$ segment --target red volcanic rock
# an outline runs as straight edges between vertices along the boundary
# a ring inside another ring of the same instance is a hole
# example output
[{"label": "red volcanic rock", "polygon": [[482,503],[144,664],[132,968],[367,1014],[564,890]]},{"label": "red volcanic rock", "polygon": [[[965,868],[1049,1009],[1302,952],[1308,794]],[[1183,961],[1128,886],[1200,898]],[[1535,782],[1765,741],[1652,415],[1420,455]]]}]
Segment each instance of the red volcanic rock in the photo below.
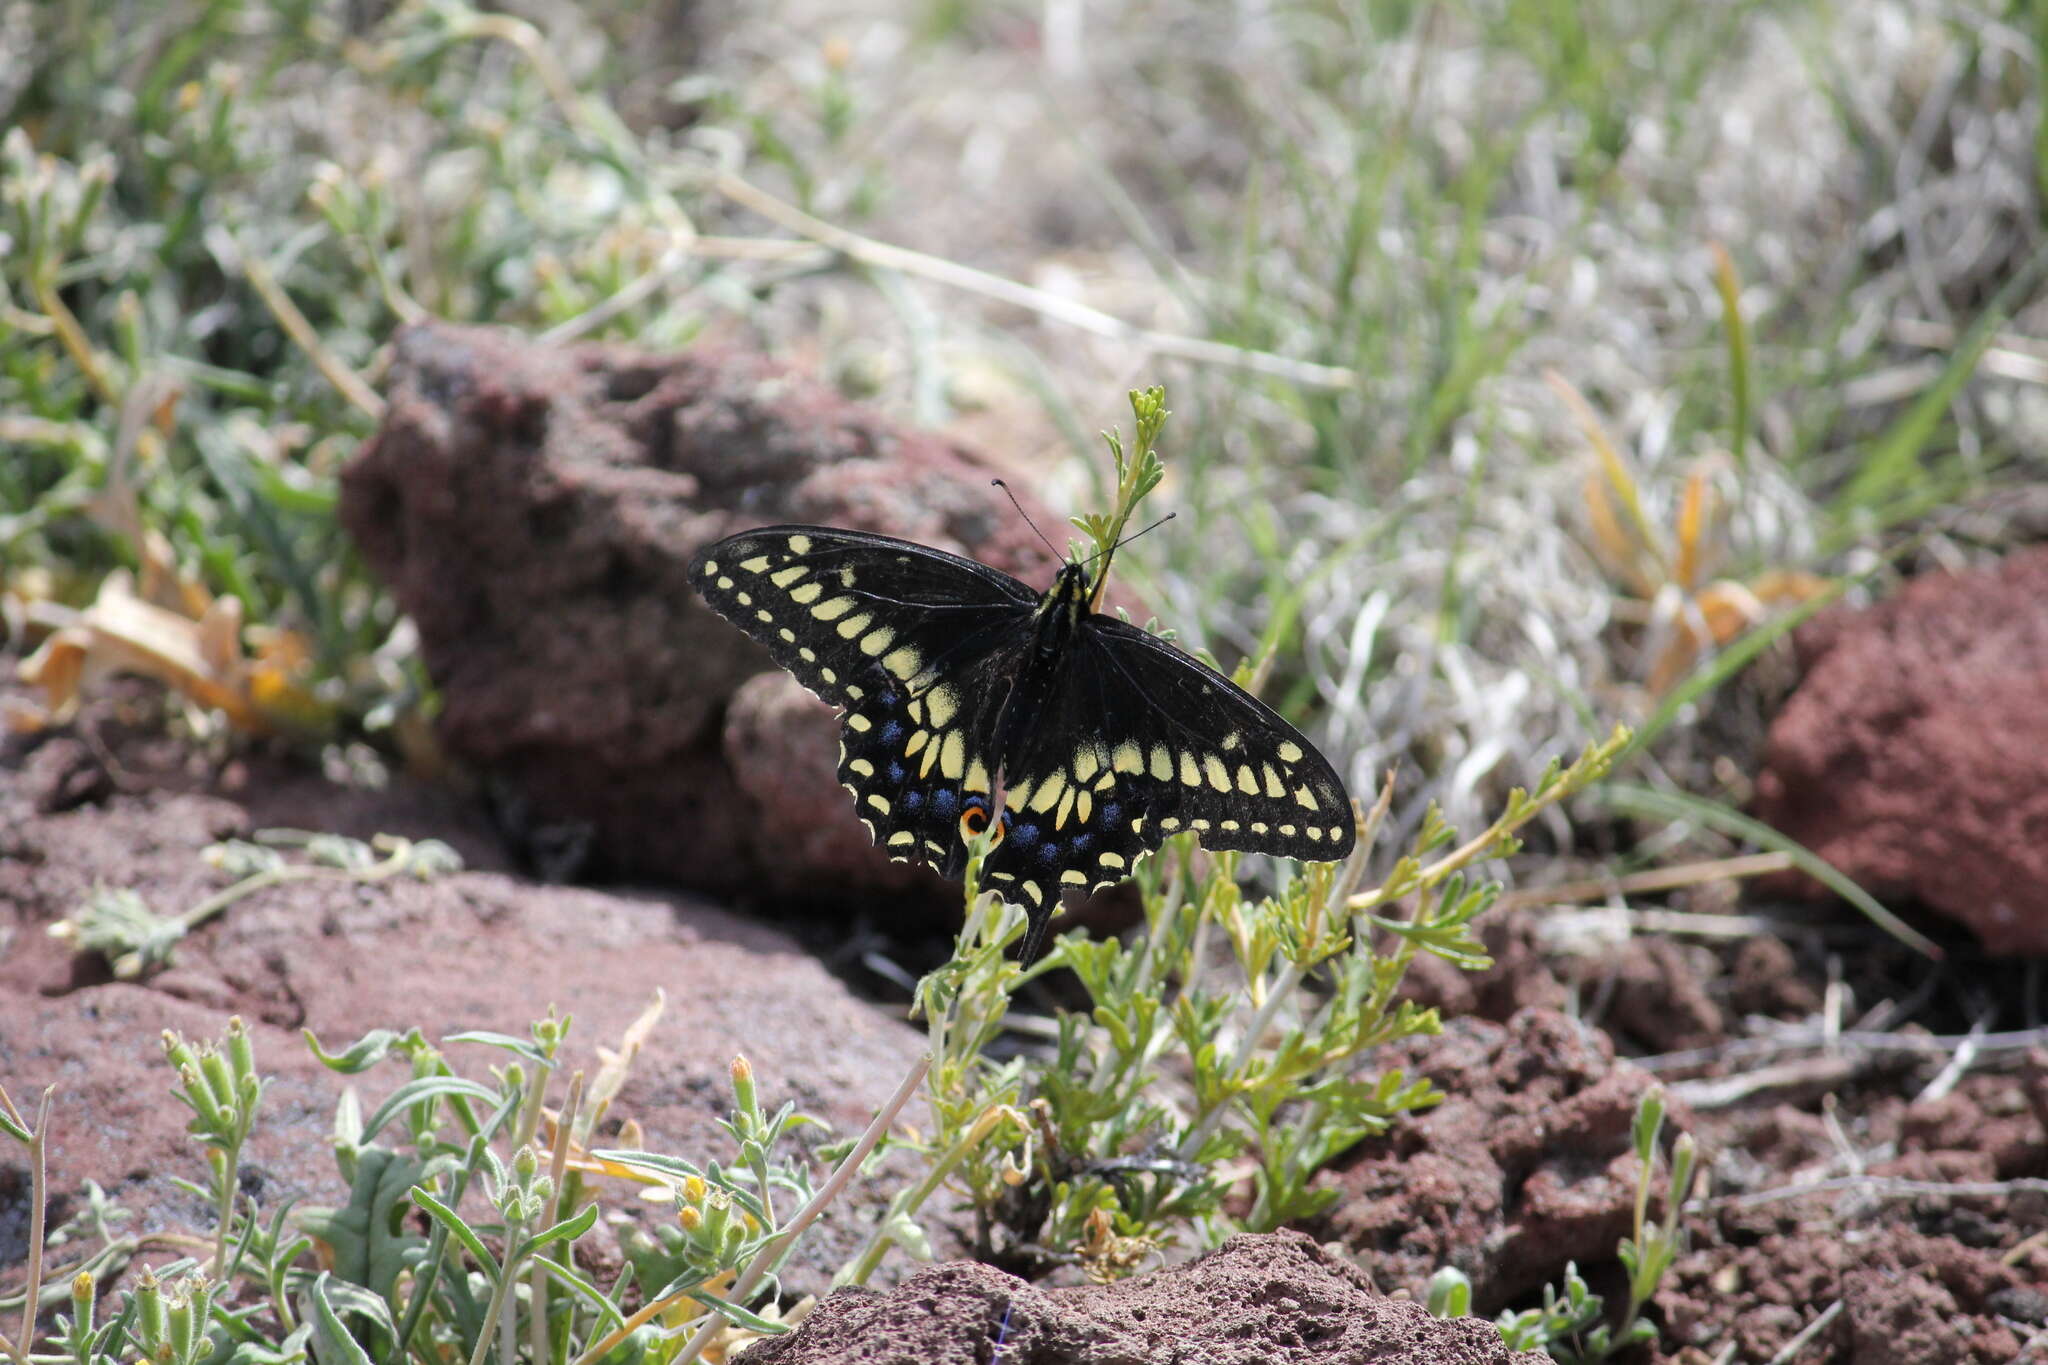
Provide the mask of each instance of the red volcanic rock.
[{"label": "red volcanic rock", "polygon": [[1034,1365],[1304,1365],[1308,1362],[1397,1361],[1418,1365],[1539,1365],[1546,1357],[1508,1352],[1494,1326],[1477,1318],[1434,1319],[1420,1303],[1383,1298],[1362,1271],[1297,1233],[1242,1235],[1195,1261],[1108,1286],[1047,1290],[978,1263],[958,1262],[921,1269],[891,1293],[844,1288],[822,1301],[794,1334],[753,1344],[735,1358],[735,1365],[882,1365],[899,1361],[927,1365],[981,1365],[992,1360]]},{"label": "red volcanic rock", "polygon": [[[1537,1286],[1559,1281],[1568,1261],[1586,1267],[1611,1258],[1618,1241],[1631,1232],[1637,1169],[1630,1142],[1636,1102],[1654,1078],[1626,1061],[1616,1061],[1608,1037],[1553,1010],[1527,1008],[1502,1025],[1469,1019],[1451,1020],[1441,1036],[1409,1039],[1374,1056],[1375,1069],[1402,1068],[1411,1079],[1428,1077],[1447,1095],[1440,1105],[1409,1117],[1387,1134],[1361,1143],[1318,1179],[1340,1195],[1325,1219],[1327,1230],[1371,1267],[1377,1281],[1425,1297],[1430,1276],[1443,1265],[1456,1266],[1472,1280],[1474,1312],[1491,1313]],[[1674,1105],[1672,1117],[1681,1128],[1687,1116]]]},{"label": "red volcanic rock", "polygon": [[[1863,611],[1832,611],[1797,634],[1805,678],[1772,725],[1756,806],[1758,817],[1808,847],[1878,896],[1913,898],[1964,923],[1995,953],[2048,954],[2048,547],[2014,555],[1994,570],[1917,578],[1889,600]],[[1826,894],[1802,879],[1800,890]]]},{"label": "red volcanic rock", "polygon": [[[660,357],[602,345],[556,350],[503,331],[422,325],[399,336],[383,425],[342,474],[341,520],[419,630],[422,654],[443,699],[438,735],[450,754],[491,779],[529,830],[567,836],[604,874],[661,880],[719,894],[836,902],[885,896],[957,915],[957,890],[874,851],[833,774],[838,738],[830,710],[797,689],[754,679],[772,668],[764,651],[711,612],[687,585],[687,563],[697,547],[746,527],[782,521],[819,522],[893,534],[965,554],[1042,584],[1053,567],[1037,539],[991,482],[999,467],[944,438],[898,427],[761,355],[708,347]],[[1042,525],[1057,520],[1025,501]]]}]

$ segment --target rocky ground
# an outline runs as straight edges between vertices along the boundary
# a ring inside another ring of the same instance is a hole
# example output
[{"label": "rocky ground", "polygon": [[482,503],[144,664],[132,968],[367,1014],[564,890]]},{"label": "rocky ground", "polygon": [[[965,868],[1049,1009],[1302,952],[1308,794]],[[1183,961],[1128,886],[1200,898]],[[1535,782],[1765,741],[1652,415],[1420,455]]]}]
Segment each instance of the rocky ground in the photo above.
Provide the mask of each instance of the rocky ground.
[{"label": "rocky ground", "polygon": [[[862,1124],[921,1048],[884,978],[828,972],[877,947],[914,963],[948,898],[873,861],[831,782],[831,718],[693,604],[679,574],[693,547],[751,516],[830,520],[952,544],[1027,572],[1042,565],[993,509],[981,456],[900,432],[758,360],[712,353],[658,362],[620,352],[543,353],[496,333],[417,332],[400,349],[391,419],[349,472],[346,518],[421,630],[423,653],[447,697],[438,736],[468,787],[315,769],[287,750],[188,745],[165,693],[141,682],[114,684],[68,725],[8,736],[0,750],[0,1076],[17,1097],[57,1085],[51,1215],[61,1222],[95,1179],[153,1236],[199,1225],[204,1213],[172,1180],[200,1173],[157,1050],[164,1028],[207,1037],[241,1014],[275,1083],[250,1161],[259,1198],[333,1201],[341,1191],[326,1141],[342,1082],[309,1058],[300,1029],[334,1047],[374,1027],[519,1031],[551,1005],[574,1014],[576,1047],[612,1045],[659,990],[668,1011],[613,1109],[659,1151],[717,1151],[728,1058],[745,1052],[771,1105],[789,1099],[845,1132]],[[1639,913],[1543,908],[1529,894],[1487,924],[1492,973],[1418,967],[1410,989],[1452,1020],[1443,1037],[1403,1043],[1399,1063],[1436,1081],[1450,1100],[1345,1155],[1324,1177],[1340,1198],[1309,1234],[1237,1240],[1205,1258],[1107,1288],[1034,1288],[980,1266],[946,1265],[824,1302],[801,1333],[758,1350],[757,1360],[1114,1360],[1506,1359],[1489,1327],[1434,1323],[1412,1302],[1441,1265],[1466,1272],[1480,1313],[1527,1305],[1572,1264],[1612,1297],[1635,1194],[1629,1119],[1652,1078],[1670,1087],[1674,1123],[1701,1143],[1708,1182],[1686,1217],[1692,1241],[1650,1307],[1667,1361],[1774,1360],[1817,1323],[1798,1360],[1929,1365],[2021,1359],[2048,1327],[2048,1066],[2036,961],[1992,954],[2040,946],[2038,706],[2044,663],[2040,556],[2016,555],[2000,574],[1926,581],[1875,614],[1824,619],[1801,642],[1812,686],[1783,711],[1759,795],[1878,892],[1947,908],[1979,935],[1924,917],[1949,956],[1929,963],[1841,909],[1766,897],[1738,906],[1726,881],[1679,892],[1654,926]],[[182,943],[172,967],[129,982],[45,932],[99,886],[127,887],[164,913],[197,904],[221,884],[200,853],[215,840],[273,827],[446,840],[469,869],[435,881],[280,884],[238,902]],[[787,1279],[792,1291],[818,1290],[880,1204],[888,1173],[842,1203]],[[0,1168],[0,1267],[18,1267],[26,1247],[25,1173]],[[809,909],[808,944],[698,899],[708,892],[776,914]],[[1958,859],[1985,883],[1951,906],[1931,889]],[[563,875],[700,889],[657,893],[553,884]],[[1571,879],[1563,863],[1518,867],[1523,884]],[[1956,599],[1991,604],[1951,631]]]}]

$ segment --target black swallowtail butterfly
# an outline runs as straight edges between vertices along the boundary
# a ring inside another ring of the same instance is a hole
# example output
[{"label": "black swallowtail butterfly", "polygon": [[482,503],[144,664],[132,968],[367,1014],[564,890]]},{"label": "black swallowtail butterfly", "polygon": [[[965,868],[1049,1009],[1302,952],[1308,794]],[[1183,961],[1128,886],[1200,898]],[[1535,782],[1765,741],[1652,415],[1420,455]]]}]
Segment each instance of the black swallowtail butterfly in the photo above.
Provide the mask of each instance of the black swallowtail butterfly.
[{"label": "black swallowtail butterfly", "polygon": [[963,874],[968,840],[996,820],[1000,841],[983,863],[984,883],[1032,917],[1023,957],[1030,961],[1063,892],[1116,884],[1169,835],[1190,830],[1209,848],[1250,850],[1310,861],[1341,860],[1355,843],[1353,812],[1340,775],[1300,733],[1255,698],[1169,643],[1093,606],[1097,585],[1082,562],[1067,563],[1047,593],[971,560],[897,538],[818,526],[780,525],[742,532],[706,547],[692,560],[691,581],[712,607],[759,642],[807,688],[843,711],[839,773],[872,837],[892,858],[926,863],[951,879]]}]

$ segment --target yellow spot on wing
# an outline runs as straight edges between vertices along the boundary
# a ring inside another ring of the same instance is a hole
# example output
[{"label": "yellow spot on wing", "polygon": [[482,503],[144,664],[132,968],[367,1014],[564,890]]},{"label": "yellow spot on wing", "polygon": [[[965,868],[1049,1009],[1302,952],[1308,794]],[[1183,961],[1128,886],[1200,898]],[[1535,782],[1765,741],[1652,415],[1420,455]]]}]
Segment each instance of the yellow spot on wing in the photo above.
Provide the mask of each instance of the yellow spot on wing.
[{"label": "yellow spot on wing", "polygon": [[850,596],[840,596],[832,599],[812,609],[812,616],[822,621],[832,621],[843,615],[857,604],[857,599]]},{"label": "yellow spot on wing", "polygon": [[1309,787],[1304,785],[1295,790],[1295,801],[1301,806],[1312,811],[1317,809],[1317,804]]},{"label": "yellow spot on wing", "polygon": [[797,534],[790,537],[787,542],[789,550],[795,554],[802,555],[810,553],[812,543],[807,535]]},{"label": "yellow spot on wing", "polygon": [[868,805],[884,815],[888,814],[890,810],[890,803],[886,798],[878,794],[870,794],[867,798]]},{"label": "yellow spot on wing", "polygon": [[1068,870],[1061,873],[1061,882],[1068,885],[1083,886],[1087,884],[1088,880],[1086,874],[1078,870]]},{"label": "yellow spot on wing", "polygon": [[744,571],[758,574],[765,571],[769,567],[770,561],[769,556],[761,555],[742,561],[739,566]]},{"label": "yellow spot on wing", "polygon": [[1051,810],[1059,802],[1066,785],[1064,779],[1059,773],[1052,773],[1034,786],[1030,808],[1041,813]]},{"label": "yellow spot on wing", "polygon": [[921,729],[914,732],[907,744],[904,752],[906,757],[915,756],[924,746],[930,738],[929,732]]},{"label": "yellow spot on wing", "polygon": [[1079,782],[1087,782],[1098,769],[1099,763],[1096,751],[1093,747],[1083,747],[1075,753],[1071,767],[1073,775]]},{"label": "yellow spot on wing", "polygon": [[902,830],[891,836],[889,843],[889,847],[904,847],[914,844],[917,840],[916,834],[909,830]]},{"label": "yellow spot on wing", "polygon": [[1029,783],[1009,787],[1005,797],[1005,808],[1012,812],[1021,812],[1029,799],[1033,789]]},{"label": "yellow spot on wing", "polygon": [[852,639],[866,630],[873,620],[872,613],[862,612],[839,622],[836,628],[842,638]]},{"label": "yellow spot on wing", "polygon": [[900,680],[906,681],[918,670],[919,656],[916,650],[907,646],[893,651],[883,659],[883,667]]},{"label": "yellow spot on wing", "polygon": [[880,655],[894,639],[895,633],[893,629],[883,626],[867,634],[859,641],[859,646],[864,653],[873,656]]},{"label": "yellow spot on wing", "polygon": [[1262,772],[1264,780],[1266,797],[1277,800],[1284,798],[1286,791],[1282,780],[1270,764],[1262,764]]},{"label": "yellow spot on wing", "polygon": [[1180,757],[1179,776],[1183,784],[1190,786],[1201,786],[1202,779],[1198,763],[1192,753],[1183,751]]},{"label": "yellow spot on wing", "polygon": [[722,590],[731,590],[734,586],[734,582],[730,577],[722,576],[717,579],[716,586]]},{"label": "yellow spot on wing", "polygon": [[823,585],[816,581],[800,585],[790,592],[791,599],[801,605],[807,605],[816,600],[823,593]]},{"label": "yellow spot on wing", "polygon": [[1105,852],[1100,855],[1098,859],[1099,864],[1104,867],[1122,869],[1125,865],[1125,860],[1121,855],[1113,852]]},{"label": "yellow spot on wing", "polygon": [[1323,839],[1323,830],[1319,827],[1311,826],[1306,828],[1305,832],[1310,841],[1319,842]]},{"label": "yellow spot on wing", "polygon": [[965,770],[965,745],[963,733],[957,729],[946,733],[940,747],[940,768],[943,776],[950,780],[961,780]]},{"label": "yellow spot on wing", "polygon": [[980,759],[976,759],[969,765],[966,777],[962,784],[962,789],[971,793],[986,793],[991,789],[987,771]]},{"label": "yellow spot on wing", "polygon": [[1078,790],[1075,794],[1075,808],[1079,821],[1084,825],[1090,822],[1092,812],[1093,799],[1090,793],[1085,790]]},{"label": "yellow spot on wing", "polygon": [[1069,788],[1061,798],[1054,822],[1055,829],[1063,829],[1066,822],[1074,807],[1076,794],[1073,790]]},{"label": "yellow spot on wing", "polygon": [[949,686],[942,685],[932,689],[924,699],[932,724],[939,727],[948,724],[958,710],[958,694]]},{"label": "yellow spot on wing", "polygon": [[1141,774],[1145,768],[1142,752],[1135,743],[1127,741],[1118,745],[1112,755],[1113,770],[1118,773]]},{"label": "yellow spot on wing", "polygon": [[1250,795],[1256,795],[1258,791],[1258,785],[1257,778],[1249,765],[1240,765],[1237,771],[1237,787],[1240,792]]},{"label": "yellow spot on wing", "polygon": [[1290,741],[1280,743],[1277,751],[1282,760],[1289,763],[1300,762],[1304,756],[1302,748]]},{"label": "yellow spot on wing", "polygon": [[871,721],[865,716],[857,713],[853,713],[846,716],[846,723],[849,728],[857,732],[867,732],[871,727]]},{"label": "yellow spot on wing", "polygon": [[1162,745],[1155,745],[1150,752],[1150,774],[1154,779],[1162,782],[1171,780],[1173,773],[1173,764],[1168,750]]},{"label": "yellow spot on wing", "polygon": [[770,576],[772,584],[780,588],[788,588],[810,572],[806,566],[795,565],[777,571]]},{"label": "yellow spot on wing", "polygon": [[1210,785],[1219,792],[1229,792],[1231,787],[1230,776],[1226,767],[1218,756],[1213,754],[1204,756],[1205,769]]},{"label": "yellow spot on wing", "polygon": [[865,759],[857,758],[850,761],[847,766],[849,770],[863,777],[872,777],[874,772],[873,764]]},{"label": "yellow spot on wing", "polygon": [[703,567],[704,573],[708,575],[717,574],[719,571],[719,566],[716,561],[710,560],[706,560]]}]

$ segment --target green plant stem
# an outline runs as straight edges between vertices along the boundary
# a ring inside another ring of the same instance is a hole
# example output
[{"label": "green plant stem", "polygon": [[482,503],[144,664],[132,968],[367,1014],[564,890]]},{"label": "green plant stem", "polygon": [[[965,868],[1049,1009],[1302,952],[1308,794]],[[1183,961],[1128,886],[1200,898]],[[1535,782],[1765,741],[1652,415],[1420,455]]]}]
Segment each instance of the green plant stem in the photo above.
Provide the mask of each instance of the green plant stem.
[{"label": "green plant stem", "polygon": [[[1226,1075],[1237,1076],[1248,1065],[1259,1038],[1263,1036],[1281,1007],[1304,979],[1305,973],[1299,964],[1289,960],[1268,988],[1265,1001],[1240,1038],[1237,1049]],[[1226,1094],[1202,1116],[1177,1147],[1176,1154],[1182,1161],[1192,1161],[1228,1112],[1234,1097]]]},{"label": "green plant stem", "polygon": [[526,1236],[527,1226],[523,1220],[508,1220],[505,1229],[505,1248],[507,1260],[500,1270],[492,1289],[492,1294],[483,1317],[484,1326],[469,1360],[469,1365],[483,1365],[494,1341],[500,1342],[502,1352],[510,1332],[510,1324],[504,1317],[512,1287],[516,1282],[518,1267],[510,1259]]},{"label": "green plant stem", "polygon": [[220,1188],[217,1194],[217,1223],[210,1275],[217,1282],[223,1277],[227,1263],[227,1249],[238,1180],[239,1159],[243,1138],[238,1135],[233,1143],[220,1149]]},{"label": "green plant stem", "polygon": [[[779,1265],[805,1230],[845,1188],[925,1078],[933,1060],[928,1052],[917,1060],[861,1136],[823,1184],[776,1237],[762,1248],[736,1278],[728,1297],[741,1304],[765,1276]],[[723,1319],[714,1311],[669,1365],[687,1365],[698,1357]],[[595,1346],[578,1359],[575,1365],[592,1365],[604,1352]]]},{"label": "green plant stem", "polygon": [[47,1169],[47,1138],[50,1107],[55,1088],[54,1084],[43,1091],[33,1127],[27,1124],[1,1087],[0,1102],[16,1127],[26,1129],[30,1135],[27,1144],[30,1167],[30,1199],[24,1303],[18,1340],[12,1342],[0,1336],[0,1346],[17,1365],[28,1365],[39,1307],[44,1252]]},{"label": "green plant stem", "polygon": [[890,1229],[898,1221],[914,1214],[942,1185],[965,1158],[980,1147],[999,1122],[1016,1119],[1015,1113],[1004,1106],[990,1106],[953,1145],[932,1164],[924,1179],[916,1185],[898,1193],[854,1261],[835,1278],[835,1284],[864,1284],[879,1265],[891,1242]]},{"label": "green plant stem", "polygon": [[[181,914],[169,918],[181,938],[240,899],[269,887],[297,881],[330,880],[374,883],[403,872],[410,859],[411,841],[398,840],[393,850],[382,862],[357,870],[299,865],[281,866],[242,878]],[[143,957],[138,951],[123,954],[110,965],[118,979],[131,979],[142,971]]]},{"label": "green plant stem", "polygon": [[[557,1120],[554,1144],[550,1156],[549,1175],[552,1186],[540,1226],[553,1227],[559,1219],[571,1134],[579,1112],[584,1088],[584,1073],[580,1069],[571,1076],[567,1095]],[[545,1365],[550,1359],[547,1320],[549,1274],[537,1261],[549,1254],[544,1251],[536,1260],[529,1288],[530,1344],[534,1365]]]}]

